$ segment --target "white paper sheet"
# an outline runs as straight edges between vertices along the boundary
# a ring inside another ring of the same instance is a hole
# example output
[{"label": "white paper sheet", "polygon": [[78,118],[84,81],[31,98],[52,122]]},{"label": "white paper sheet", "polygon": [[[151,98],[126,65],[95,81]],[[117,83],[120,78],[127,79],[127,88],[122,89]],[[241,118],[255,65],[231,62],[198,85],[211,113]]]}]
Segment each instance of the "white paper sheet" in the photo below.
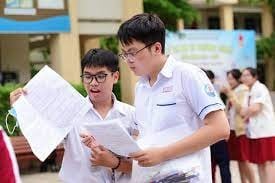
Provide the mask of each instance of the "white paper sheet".
[{"label": "white paper sheet", "polygon": [[[92,134],[95,138],[98,143],[117,154],[128,157],[129,153],[140,151],[140,150],[152,147],[159,147],[168,145],[182,139],[192,133],[185,129],[187,128],[185,124],[174,127],[158,132],[149,135],[142,138],[137,141],[133,140],[126,130],[122,125],[123,118],[117,118],[119,119],[110,120],[103,122],[90,124],[84,128]],[[160,179],[164,176],[169,175],[174,172],[187,173],[193,176],[199,174],[200,164],[200,160],[197,154],[191,154],[183,157],[167,161],[152,167],[140,167],[135,160],[133,164],[132,175],[132,182],[141,182],[139,183],[148,182],[154,179]]]},{"label": "white paper sheet", "polygon": [[122,122],[123,120],[127,120],[127,118],[116,118],[118,119],[104,121],[104,122],[94,124],[90,124],[90,125],[85,127],[87,131],[89,131],[91,134],[96,139],[97,143],[102,145],[106,148],[119,155],[123,156],[128,157],[130,152],[131,153],[136,152],[141,150],[142,149],[138,146],[136,141],[132,138],[124,127],[123,128]]},{"label": "white paper sheet", "polygon": [[[163,178],[168,175],[174,172],[175,173],[191,172],[195,174],[198,174],[200,170],[200,160],[198,154],[194,153],[182,157],[163,162],[155,166],[149,167],[142,167],[138,165],[136,161],[133,162],[132,175],[132,183],[137,182],[144,183]],[[161,147],[166,146],[172,143],[174,143],[190,135],[193,133],[189,131],[186,124],[182,124],[177,126],[166,129],[144,137],[138,140],[138,145],[143,149],[154,147]]]},{"label": "white paper sheet", "polygon": [[22,132],[28,141],[34,153],[38,158],[39,160],[44,161],[47,157],[64,138],[77,122],[87,113],[90,108],[90,104],[67,82],[60,76],[47,66],[46,66],[32,78],[24,88],[27,90],[27,95],[21,97],[14,103],[13,107],[15,108],[17,115],[17,119]]}]

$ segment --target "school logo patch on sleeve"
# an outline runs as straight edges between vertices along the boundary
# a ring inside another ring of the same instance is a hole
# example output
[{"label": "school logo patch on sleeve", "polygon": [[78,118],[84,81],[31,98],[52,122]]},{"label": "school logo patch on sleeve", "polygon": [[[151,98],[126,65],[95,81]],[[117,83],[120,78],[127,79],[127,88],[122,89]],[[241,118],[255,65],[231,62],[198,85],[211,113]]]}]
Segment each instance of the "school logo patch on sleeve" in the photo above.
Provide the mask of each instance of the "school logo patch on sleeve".
[{"label": "school logo patch on sleeve", "polygon": [[204,90],[208,96],[215,97],[216,94],[215,93],[214,87],[210,84],[205,84],[204,89]]}]

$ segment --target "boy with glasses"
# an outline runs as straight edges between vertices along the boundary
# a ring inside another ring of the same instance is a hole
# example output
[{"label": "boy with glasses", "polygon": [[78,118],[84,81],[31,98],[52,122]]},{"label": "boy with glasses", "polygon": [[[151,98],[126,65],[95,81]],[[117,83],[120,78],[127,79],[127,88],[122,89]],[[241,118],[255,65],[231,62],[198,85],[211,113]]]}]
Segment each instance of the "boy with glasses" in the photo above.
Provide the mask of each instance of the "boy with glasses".
[{"label": "boy with glasses", "polygon": [[[131,167],[131,162],[125,158],[118,157],[108,150],[92,141],[87,130],[90,123],[99,123],[105,120],[109,120],[117,118],[125,118],[129,119],[127,124],[124,123],[126,129],[132,134],[137,132],[135,124],[132,124],[134,112],[134,108],[127,104],[118,101],[112,92],[113,86],[117,82],[119,77],[118,66],[118,57],[110,51],[99,49],[92,49],[87,52],[81,62],[82,73],[81,77],[86,91],[88,95],[87,99],[91,104],[91,109],[86,117],[92,120],[75,128],[69,133],[64,142],[65,151],[60,172],[60,177],[62,181],[66,183],[87,182],[105,183],[116,182],[129,182]],[[10,95],[11,103],[12,104],[23,94],[27,93],[21,89],[17,89]]]},{"label": "boy with glasses", "polygon": [[[145,13],[136,15],[122,24],[118,31],[118,37],[120,41],[122,53],[120,57],[125,60],[130,68],[137,76],[141,76],[136,86],[135,95],[136,118],[140,131],[140,137],[157,134],[168,129],[184,125],[185,127],[183,131],[181,140],[159,147],[153,147],[137,152],[131,154],[131,157],[138,162],[139,167],[133,167],[133,172],[148,167],[148,172],[155,165],[164,165],[164,161],[185,157],[192,154],[198,157],[199,169],[197,173],[198,177],[189,181],[208,183],[211,182],[211,171],[209,146],[217,141],[228,138],[229,134],[229,128],[223,105],[209,80],[202,70],[192,65],[178,62],[171,56],[165,56],[165,27],[163,23],[157,16]],[[190,166],[184,163],[180,163],[180,158],[175,164],[171,164],[170,171],[165,170],[167,177],[163,176],[162,169],[151,175],[156,180],[161,182],[177,180],[176,182],[186,181],[186,177],[173,172],[183,167]],[[168,138],[175,134],[169,134]],[[136,180],[131,181],[136,182]]]}]

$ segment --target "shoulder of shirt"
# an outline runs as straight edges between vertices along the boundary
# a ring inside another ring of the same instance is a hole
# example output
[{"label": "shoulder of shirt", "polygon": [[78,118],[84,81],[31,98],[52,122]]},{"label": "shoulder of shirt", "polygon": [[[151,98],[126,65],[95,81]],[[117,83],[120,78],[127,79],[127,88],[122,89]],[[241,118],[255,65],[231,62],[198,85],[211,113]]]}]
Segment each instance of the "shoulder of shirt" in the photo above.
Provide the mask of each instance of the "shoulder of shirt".
[{"label": "shoulder of shirt", "polygon": [[[178,62],[173,72],[173,76],[174,76],[178,79],[180,79],[183,85],[188,85],[191,83],[198,81],[203,81],[207,79],[206,75],[205,74],[204,71],[203,71],[198,67],[189,63]],[[204,77],[203,77],[204,75],[206,76]]]},{"label": "shoulder of shirt", "polygon": [[174,69],[173,72],[181,72],[186,73],[197,72],[201,70],[201,69],[194,65],[189,63],[179,61],[174,58],[173,59],[172,61],[174,65]]},{"label": "shoulder of shirt", "polygon": [[119,107],[120,111],[125,113],[125,114],[129,113],[133,113],[135,111],[135,107],[126,103],[122,102],[117,100],[116,102],[118,107]]},{"label": "shoulder of shirt", "polygon": [[240,84],[235,90],[236,92],[243,91],[249,91],[249,90],[248,86],[244,85],[245,84]]},{"label": "shoulder of shirt", "polygon": [[192,78],[197,76],[201,74],[199,73],[204,73],[200,68],[192,64],[188,63],[181,62],[179,61],[175,61],[175,64],[173,72],[174,75],[180,75],[181,77],[186,79],[187,78]]},{"label": "shoulder of shirt", "polygon": [[[178,76],[182,78],[190,78],[198,76],[199,73],[203,73],[203,71],[198,67],[192,64],[179,61],[172,57],[173,58],[168,58],[173,60],[169,60],[173,62],[173,77]],[[136,89],[137,89],[145,84],[144,83],[145,79],[142,77],[140,77],[136,84]]]},{"label": "shoulder of shirt", "polygon": [[268,92],[269,91],[267,87],[262,83],[258,81],[255,81],[257,82],[253,85],[255,86],[252,86],[252,90],[250,91],[260,91],[258,90],[263,91],[267,91]]}]

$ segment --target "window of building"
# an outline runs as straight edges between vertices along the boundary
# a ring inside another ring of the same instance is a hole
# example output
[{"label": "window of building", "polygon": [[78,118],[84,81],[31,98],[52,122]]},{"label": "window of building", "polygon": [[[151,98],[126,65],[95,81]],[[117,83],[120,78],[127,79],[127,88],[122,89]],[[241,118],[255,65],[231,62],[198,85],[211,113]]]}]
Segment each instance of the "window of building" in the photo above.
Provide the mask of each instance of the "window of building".
[{"label": "window of building", "polygon": [[260,33],[261,33],[261,27],[260,18],[258,17],[246,17],[244,20],[244,29],[254,30],[255,32]]},{"label": "window of building", "polygon": [[64,0],[38,0],[38,8],[41,9],[63,9],[65,8],[65,4]]},{"label": "window of building", "polygon": [[35,15],[36,13],[36,9],[35,11],[33,0],[6,0],[4,11],[4,15]]},{"label": "window of building", "polygon": [[33,0],[6,0],[6,6],[4,7],[9,8],[33,8]]},{"label": "window of building", "polygon": [[198,29],[198,23],[195,21],[194,21],[190,24],[186,24],[184,25],[184,29]]},{"label": "window of building", "polygon": [[235,13],[234,16],[234,29],[238,29],[253,30],[258,34],[261,34],[262,32],[261,22],[261,18],[260,13]]},{"label": "window of building", "polygon": [[220,29],[220,21],[219,17],[209,17],[208,20],[208,29]]}]

